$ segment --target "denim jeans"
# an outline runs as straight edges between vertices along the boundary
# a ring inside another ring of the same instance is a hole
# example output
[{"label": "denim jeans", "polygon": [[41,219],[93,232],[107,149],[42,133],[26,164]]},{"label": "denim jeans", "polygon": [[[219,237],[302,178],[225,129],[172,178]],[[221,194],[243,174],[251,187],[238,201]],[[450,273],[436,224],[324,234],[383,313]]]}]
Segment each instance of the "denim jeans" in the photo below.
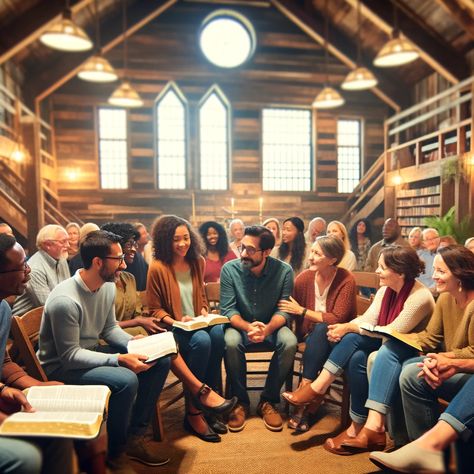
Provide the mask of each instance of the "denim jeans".
[{"label": "denim jeans", "polygon": [[[405,419],[408,436],[410,440],[415,440],[436,424],[439,416],[438,397],[442,398],[449,401],[456,397],[463,387],[471,378],[473,374],[466,374],[462,373],[456,374],[446,381],[437,389],[433,389],[426,383],[424,379],[417,376],[420,370],[416,363],[409,361],[402,370],[400,377],[400,388]],[[470,399],[471,406],[468,408],[464,401],[463,397],[457,400],[452,408],[447,412],[446,417],[451,420],[454,425],[454,419],[459,423],[458,428],[462,430],[461,425],[466,422],[472,424],[472,391]],[[470,386],[472,389],[472,381]]]},{"label": "denim jeans", "polygon": [[225,349],[224,332],[223,325],[221,324],[208,327],[209,328],[189,332],[177,328],[172,331],[176,339],[179,346],[180,353],[191,371],[197,378],[207,384],[216,391],[220,391],[221,381],[221,364]]},{"label": "denim jeans", "polygon": [[328,325],[325,323],[318,323],[308,335],[305,341],[306,347],[303,356],[303,378],[313,381],[321,370],[335,344],[329,342],[327,335],[327,329]]},{"label": "denim jeans", "polygon": [[280,390],[289,372],[293,366],[297,343],[296,337],[288,327],[283,326],[265,339],[263,343],[257,344],[250,342],[246,333],[231,327],[226,329],[225,334],[225,341],[226,345],[225,360],[227,375],[230,382],[231,390],[231,394],[237,396],[240,403],[248,406],[250,402],[246,388],[246,363],[245,352],[251,352],[253,348],[263,345],[268,348],[269,351],[274,350],[267,376],[264,389],[261,395],[261,400],[277,404],[280,400]]},{"label": "denim jeans", "polygon": [[[146,371],[138,374],[124,367],[99,366],[90,369],[68,370],[59,369],[50,374],[51,379],[61,381],[68,384],[87,385],[107,385],[112,393],[109,401],[107,425],[109,448],[109,456],[115,456],[124,451],[128,434],[141,435],[145,432],[154,412],[156,401],[162,389],[170,368],[170,357],[158,359],[155,365]],[[102,346],[100,351],[113,352],[108,346]]]},{"label": "denim jeans", "polygon": [[352,420],[357,423],[364,423],[367,416],[368,410],[364,407],[368,394],[367,361],[369,354],[380,347],[382,340],[378,338],[372,338],[367,336],[354,333],[349,333],[344,336],[341,341],[334,346],[324,366],[331,374],[338,376],[342,374],[343,370],[347,367],[347,372],[351,397],[351,402],[350,415]]},{"label": "denim jeans", "polygon": [[396,399],[400,397],[399,382],[399,377],[402,370],[403,363],[407,360],[416,356],[416,350],[405,344],[395,340],[388,340],[378,351],[371,371],[368,398],[365,407],[376,411],[384,415],[388,413]]}]

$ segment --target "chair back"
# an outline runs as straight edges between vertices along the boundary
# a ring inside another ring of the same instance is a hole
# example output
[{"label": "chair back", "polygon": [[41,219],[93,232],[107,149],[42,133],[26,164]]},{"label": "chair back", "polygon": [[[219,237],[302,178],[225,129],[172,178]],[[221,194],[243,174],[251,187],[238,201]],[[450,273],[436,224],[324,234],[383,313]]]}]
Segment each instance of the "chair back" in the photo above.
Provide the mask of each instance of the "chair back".
[{"label": "chair back", "polygon": [[44,307],[33,308],[22,316],[13,316],[11,331],[13,339],[13,346],[18,355],[20,364],[23,365],[27,373],[31,376],[41,381],[48,381],[47,377],[36,355],[36,350],[38,346],[39,332]]},{"label": "chair back", "polygon": [[374,272],[359,272],[357,271],[352,273],[354,277],[358,288],[364,287],[373,289],[377,290],[379,287],[379,275]]},{"label": "chair back", "polygon": [[358,294],[357,296],[356,294],[356,311],[358,316],[364,314],[368,308],[369,308],[373,301],[373,297],[369,298],[363,296]]},{"label": "chair back", "polygon": [[218,312],[220,303],[220,282],[210,282],[205,284],[205,290],[206,296],[209,306],[211,312]]}]

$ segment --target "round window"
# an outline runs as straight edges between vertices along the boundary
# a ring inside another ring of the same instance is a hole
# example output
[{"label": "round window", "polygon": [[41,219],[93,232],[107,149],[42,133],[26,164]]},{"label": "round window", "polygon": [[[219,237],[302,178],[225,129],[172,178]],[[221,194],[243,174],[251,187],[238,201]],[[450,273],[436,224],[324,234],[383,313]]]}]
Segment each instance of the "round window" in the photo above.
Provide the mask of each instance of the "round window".
[{"label": "round window", "polygon": [[226,68],[234,68],[240,66],[252,56],[255,50],[256,42],[256,37],[254,29],[251,23],[243,15],[231,10],[217,10],[204,19],[202,24],[199,41],[201,50],[207,59],[213,64],[219,67]]}]

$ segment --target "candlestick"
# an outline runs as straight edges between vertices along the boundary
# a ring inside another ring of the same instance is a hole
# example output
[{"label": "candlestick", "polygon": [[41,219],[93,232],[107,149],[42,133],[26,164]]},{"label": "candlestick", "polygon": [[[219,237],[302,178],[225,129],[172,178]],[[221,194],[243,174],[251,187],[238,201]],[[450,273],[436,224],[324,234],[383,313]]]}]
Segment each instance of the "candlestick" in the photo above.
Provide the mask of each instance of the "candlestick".
[{"label": "candlestick", "polygon": [[231,201],[231,215],[232,219],[234,219],[235,209],[235,200],[232,196]]}]

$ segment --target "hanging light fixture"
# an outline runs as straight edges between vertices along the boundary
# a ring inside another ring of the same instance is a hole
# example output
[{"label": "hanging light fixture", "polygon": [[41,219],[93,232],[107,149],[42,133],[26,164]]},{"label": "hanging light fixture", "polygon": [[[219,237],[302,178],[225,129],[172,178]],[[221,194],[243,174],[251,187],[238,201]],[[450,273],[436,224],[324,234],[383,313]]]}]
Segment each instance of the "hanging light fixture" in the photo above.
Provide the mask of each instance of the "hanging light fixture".
[{"label": "hanging light fixture", "polygon": [[96,53],[82,65],[78,75],[80,79],[91,82],[97,82],[101,83],[108,82],[112,82],[118,79],[118,76],[109,61],[103,57],[101,49],[100,27],[99,20],[98,0],[95,0],[95,25],[96,47]]},{"label": "hanging light fixture", "polygon": [[341,85],[341,88],[345,90],[362,90],[369,89],[375,86],[378,81],[370,70],[364,67],[360,66],[361,60],[360,31],[361,27],[360,4],[360,0],[358,0],[357,5],[357,59],[356,68],[350,71]]},{"label": "hanging light fixture", "polygon": [[325,20],[324,45],[324,49],[325,71],[326,75],[325,86],[321,92],[316,97],[313,102],[312,107],[319,109],[326,109],[335,108],[343,105],[345,101],[344,100],[337,90],[329,86],[328,57],[328,10],[327,5],[329,1],[325,0],[325,8],[324,6]]},{"label": "hanging light fixture", "polygon": [[375,58],[373,64],[379,67],[394,67],[410,63],[419,57],[419,53],[411,43],[406,39],[400,37],[400,33],[398,27],[398,11],[394,3],[393,5],[394,21],[394,26],[391,39],[384,45]]},{"label": "hanging light fixture", "polygon": [[122,84],[118,87],[117,87],[108,100],[109,104],[116,106],[129,108],[136,107],[140,107],[143,105],[143,101],[127,79],[128,50],[126,30],[127,26],[127,15],[126,0],[122,0],[123,12],[123,60],[124,70]]},{"label": "hanging light fixture", "polygon": [[10,159],[19,163],[23,162],[24,161],[26,156],[23,145],[22,144],[20,140],[19,142],[15,143],[14,147],[10,155]]},{"label": "hanging light fixture", "polygon": [[66,6],[60,21],[54,25],[41,35],[40,40],[42,43],[51,48],[63,51],[74,52],[85,51],[91,49],[93,44],[85,31],[72,21],[72,13],[70,7],[70,1],[66,0]]}]

